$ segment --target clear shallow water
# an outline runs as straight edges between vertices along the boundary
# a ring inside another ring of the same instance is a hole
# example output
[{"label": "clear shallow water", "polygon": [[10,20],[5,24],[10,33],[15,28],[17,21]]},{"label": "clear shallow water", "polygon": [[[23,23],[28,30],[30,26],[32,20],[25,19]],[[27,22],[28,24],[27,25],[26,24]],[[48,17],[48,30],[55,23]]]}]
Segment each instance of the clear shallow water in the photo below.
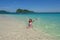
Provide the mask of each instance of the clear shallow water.
[{"label": "clear shallow water", "polygon": [[49,35],[60,37],[60,14],[36,14],[38,13],[34,14],[33,13],[31,14],[0,14],[0,17],[8,17],[18,20],[16,21],[22,20],[27,26],[29,18],[32,18],[30,19],[35,20],[33,23],[33,27],[34,27],[43,31],[46,33],[51,34]]}]

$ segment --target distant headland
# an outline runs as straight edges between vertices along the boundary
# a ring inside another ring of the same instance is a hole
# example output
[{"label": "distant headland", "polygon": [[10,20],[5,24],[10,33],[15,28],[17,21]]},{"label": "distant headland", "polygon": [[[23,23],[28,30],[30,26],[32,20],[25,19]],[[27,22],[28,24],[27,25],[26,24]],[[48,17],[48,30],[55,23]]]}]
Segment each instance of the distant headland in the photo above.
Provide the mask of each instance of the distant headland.
[{"label": "distant headland", "polygon": [[18,9],[14,12],[9,12],[5,10],[0,10],[0,14],[30,14],[28,13],[32,14],[31,13],[37,14],[35,13],[42,14],[60,14],[60,12],[36,12],[25,9]]},{"label": "distant headland", "polygon": [[18,9],[17,8],[16,13],[29,13],[34,12],[26,9]]},{"label": "distant headland", "polygon": [[34,12],[26,9],[17,9],[16,12],[9,12],[4,10],[0,10],[0,14],[16,14],[27,13],[32,13]]}]

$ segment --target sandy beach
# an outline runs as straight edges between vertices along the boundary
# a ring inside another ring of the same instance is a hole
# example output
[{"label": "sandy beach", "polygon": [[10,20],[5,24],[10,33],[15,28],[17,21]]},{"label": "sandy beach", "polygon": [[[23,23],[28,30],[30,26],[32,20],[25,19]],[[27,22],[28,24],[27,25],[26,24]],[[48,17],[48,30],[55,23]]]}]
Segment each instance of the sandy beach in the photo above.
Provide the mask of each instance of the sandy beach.
[{"label": "sandy beach", "polygon": [[60,0],[0,0],[0,40],[60,40]]},{"label": "sandy beach", "polygon": [[57,40],[56,37],[51,36],[46,33],[45,33],[40,30],[35,29],[37,28],[28,28],[27,30],[26,25],[26,23],[25,25],[23,20],[20,20],[20,22],[17,22],[16,19],[11,18],[7,17],[9,18],[5,17],[4,19],[4,17],[0,17],[0,40]]}]

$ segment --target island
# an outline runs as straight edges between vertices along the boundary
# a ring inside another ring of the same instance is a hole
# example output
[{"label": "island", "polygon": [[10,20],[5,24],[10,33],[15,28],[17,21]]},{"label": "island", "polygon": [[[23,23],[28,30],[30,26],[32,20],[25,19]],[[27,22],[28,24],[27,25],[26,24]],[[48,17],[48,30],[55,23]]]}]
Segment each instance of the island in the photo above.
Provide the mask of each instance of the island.
[{"label": "island", "polygon": [[6,13],[8,12],[4,10],[0,10],[0,13]]},{"label": "island", "polygon": [[26,9],[25,9],[18,9],[17,8],[16,13],[31,13],[34,12]]},{"label": "island", "polygon": [[5,10],[0,10],[0,14],[23,14],[21,13],[25,14],[28,13],[32,13],[34,12],[26,9],[17,9],[16,12],[9,12]]},{"label": "island", "polygon": [[18,14],[14,12],[9,12],[4,10],[0,10],[0,14]]}]

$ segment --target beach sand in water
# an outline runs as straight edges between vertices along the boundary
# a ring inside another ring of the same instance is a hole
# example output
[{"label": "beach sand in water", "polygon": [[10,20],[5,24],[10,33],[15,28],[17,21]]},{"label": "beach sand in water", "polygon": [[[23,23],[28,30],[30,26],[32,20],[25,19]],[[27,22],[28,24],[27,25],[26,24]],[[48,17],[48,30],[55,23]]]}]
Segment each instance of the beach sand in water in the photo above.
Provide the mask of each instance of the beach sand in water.
[{"label": "beach sand in water", "polygon": [[21,22],[19,22],[12,18],[6,18],[2,17],[1,19],[0,17],[0,40],[58,40],[56,38],[51,36],[46,33],[45,33],[40,30],[35,29],[37,28],[28,28],[27,30],[26,26],[22,20],[19,21]]}]

